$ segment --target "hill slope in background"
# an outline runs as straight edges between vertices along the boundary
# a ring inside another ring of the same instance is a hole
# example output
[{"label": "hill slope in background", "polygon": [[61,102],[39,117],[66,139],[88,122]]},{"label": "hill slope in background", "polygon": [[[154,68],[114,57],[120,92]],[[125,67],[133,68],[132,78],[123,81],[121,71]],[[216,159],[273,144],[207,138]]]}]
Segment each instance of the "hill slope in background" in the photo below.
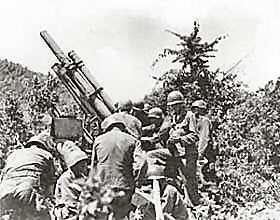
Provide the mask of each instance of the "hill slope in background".
[{"label": "hill slope in background", "polygon": [[24,67],[19,64],[11,62],[10,62],[6,59],[4,60],[0,60],[0,88],[1,94],[10,90],[21,92],[23,92],[25,87],[25,82],[27,82],[31,80],[34,76],[38,76],[43,78],[43,74],[37,73],[27,69],[27,67]]},{"label": "hill slope in background", "polygon": [[[31,82],[36,78],[37,79],[41,82],[43,82],[48,79],[48,75],[40,73],[29,70],[27,67],[24,67],[20,64],[8,61],[9,60],[5,59],[0,61],[0,102],[2,102],[6,99],[4,98],[7,93],[14,92],[18,94],[24,95]],[[73,102],[73,100],[64,87],[59,81],[58,85],[55,89],[56,91],[59,95],[59,104],[62,105],[66,103]]]},{"label": "hill slope in background", "polygon": [[[215,165],[218,178],[217,185],[206,189],[201,193],[204,202],[196,210],[196,216],[200,216],[200,219],[205,220],[212,216],[215,219],[269,219],[277,219],[272,216],[279,216],[280,210],[280,150],[279,133],[280,121],[280,81],[270,82],[263,88],[255,92],[249,93],[244,90],[234,90],[231,85],[234,79],[227,78],[223,85],[215,95],[219,97],[224,93],[231,93],[239,95],[232,98],[234,102],[238,96],[241,101],[233,104],[221,115],[215,115],[212,121],[216,123],[213,135],[213,143],[220,151]],[[57,78],[44,74],[32,71],[18,64],[4,60],[0,60],[0,101],[3,105],[0,112],[0,172],[4,165],[7,155],[15,149],[22,146],[28,138],[41,128],[38,121],[53,102],[63,111],[66,106],[68,112],[77,113],[79,109],[74,108],[75,103],[70,95]],[[156,95],[153,99],[158,101],[159,106],[163,106],[165,99],[158,100]],[[29,120],[24,120],[22,112],[29,114]],[[173,88],[178,90],[178,84]],[[179,82],[186,82],[179,78]],[[206,94],[205,98],[210,97]]]}]

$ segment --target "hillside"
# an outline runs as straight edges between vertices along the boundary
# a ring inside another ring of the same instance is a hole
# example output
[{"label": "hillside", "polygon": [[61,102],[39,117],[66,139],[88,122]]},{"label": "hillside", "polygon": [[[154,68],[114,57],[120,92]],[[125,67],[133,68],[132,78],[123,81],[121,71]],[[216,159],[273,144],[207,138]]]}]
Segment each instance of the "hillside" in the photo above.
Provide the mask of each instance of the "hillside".
[{"label": "hillside", "polygon": [[[44,74],[30,70],[26,67],[24,67],[20,64],[8,61],[9,60],[5,59],[0,61],[0,99],[2,104],[5,99],[6,95],[13,92],[16,94],[25,94],[30,89],[30,85],[36,80],[37,80],[41,83],[45,82],[50,77],[46,74]],[[66,103],[73,102],[71,97],[60,82],[56,81],[56,85],[55,90],[59,95],[58,105],[62,105]]]},{"label": "hillside", "polygon": [[[19,64],[11,62],[5,59],[6,60],[0,60],[0,122],[1,126],[0,131],[0,155],[1,159],[0,164],[0,170],[8,153],[15,148],[22,146],[31,136],[37,133],[42,129],[44,129],[46,117],[45,117],[53,105],[55,105],[62,110],[64,105],[73,106],[74,102],[72,98],[57,78],[50,74],[44,74],[32,71],[27,68]],[[71,107],[69,111],[73,111]]]}]

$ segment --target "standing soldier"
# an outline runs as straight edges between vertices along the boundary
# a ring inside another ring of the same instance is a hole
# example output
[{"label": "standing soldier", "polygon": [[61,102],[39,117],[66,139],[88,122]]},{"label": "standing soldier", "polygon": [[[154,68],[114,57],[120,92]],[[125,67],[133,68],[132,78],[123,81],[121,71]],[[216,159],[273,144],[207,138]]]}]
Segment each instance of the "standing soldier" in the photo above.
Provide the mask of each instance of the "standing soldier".
[{"label": "standing soldier", "polygon": [[104,120],[101,125],[104,134],[97,137],[94,143],[92,155],[91,172],[90,170],[89,180],[91,180],[95,177],[106,187],[110,188],[119,195],[113,198],[111,205],[114,215],[116,219],[123,219],[128,215],[130,208],[130,203],[135,187],[135,183],[133,171],[133,164],[134,160],[133,158],[134,150],[139,143],[137,139],[125,132],[125,123],[119,118],[119,114],[113,114]]},{"label": "standing soldier", "polygon": [[141,140],[145,140],[150,146],[149,149],[155,149],[155,144],[156,134],[158,133],[161,126],[163,122],[163,113],[161,109],[157,107],[153,107],[155,108],[150,109],[148,113],[148,118],[150,122],[148,126],[142,127],[142,136],[143,136]]},{"label": "standing soldier", "polygon": [[40,200],[41,200],[51,193],[52,189],[56,180],[54,170],[53,157],[51,153],[54,149],[52,138],[47,133],[43,132],[37,136],[32,137],[26,144],[25,148],[16,150],[8,156],[4,170],[2,180],[0,186],[0,207],[1,215],[5,215],[6,212],[12,209],[15,219],[51,219],[47,209],[41,210]]},{"label": "standing soldier", "polygon": [[149,125],[142,127],[143,135],[144,136],[152,137],[154,133],[158,132],[163,122],[164,116],[163,118],[163,113],[161,109],[157,107],[155,107],[150,109],[147,115],[149,119]]},{"label": "standing soldier", "polygon": [[70,141],[65,141],[65,143],[58,146],[58,152],[62,155],[65,162],[68,168],[58,179],[55,191],[56,205],[55,211],[55,215],[59,220],[66,219],[77,219],[78,211],[79,197],[81,192],[78,183],[79,180],[83,181],[87,175],[87,166],[88,158],[85,152],[82,151],[74,142]]},{"label": "standing soldier", "polygon": [[204,181],[204,177],[207,181],[211,180],[215,180],[215,172],[214,165],[217,152],[217,151],[218,150],[213,148],[211,133],[212,135],[212,124],[209,118],[204,115],[207,113],[207,103],[202,100],[196,100],[192,105],[192,112],[194,113],[196,121],[196,129],[199,137],[198,148],[199,159],[201,160],[205,157],[207,159],[207,163],[202,167],[202,171],[201,175],[203,174],[202,180]]},{"label": "standing soldier", "polygon": [[199,158],[202,158],[204,155],[206,149],[211,139],[211,137],[210,137],[212,125],[210,119],[204,116],[204,113],[205,115],[207,109],[206,104],[203,100],[195,100],[197,101],[193,102],[192,107],[191,109],[194,114],[196,123],[196,130],[198,134],[199,138],[198,147]]},{"label": "standing soldier", "polygon": [[170,132],[169,131],[170,136],[168,142],[168,146],[173,155],[180,158],[180,163],[179,168],[184,176],[186,180],[186,186],[188,194],[193,205],[198,205],[199,201],[198,186],[196,174],[197,167],[198,151],[196,143],[198,139],[195,128],[195,120],[192,115],[188,116],[185,107],[183,94],[179,91],[174,91],[168,94],[167,101],[167,105],[170,111],[172,124]]}]

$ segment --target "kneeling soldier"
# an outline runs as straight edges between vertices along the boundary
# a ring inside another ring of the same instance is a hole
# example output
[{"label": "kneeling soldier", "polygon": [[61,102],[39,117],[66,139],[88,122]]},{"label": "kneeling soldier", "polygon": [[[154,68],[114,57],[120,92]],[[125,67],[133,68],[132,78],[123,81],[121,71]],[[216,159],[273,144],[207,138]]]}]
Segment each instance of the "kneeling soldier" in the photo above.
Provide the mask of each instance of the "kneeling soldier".
[{"label": "kneeling soldier", "polygon": [[135,214],[139,219],[144,220],[162,219],[173,220],[184,220],[188,219],[187,206],[184,201],[182,196],[176,188],[168,183],[166,175],[166,165],[159,165],[153,161],[148,162],[148,167],[146,175],[148,181],[150,181],[150,184],[142,186],[135,194],[132,201],[137,207]]},{"label": "kneeling soldier", "polygon": [[79,197],[81,192],[80,186],[75,181],[81,180],[87,176],[87,162],[88,158],[85,152],[84,152],[71,141],[66,141],[61,147],[61,148],[57,150],[61,153],[68,168],[59,178],[57,182],[55,193],[56,203],[55,214],[58,219],[77,219],[78,209],[77,211]]}]

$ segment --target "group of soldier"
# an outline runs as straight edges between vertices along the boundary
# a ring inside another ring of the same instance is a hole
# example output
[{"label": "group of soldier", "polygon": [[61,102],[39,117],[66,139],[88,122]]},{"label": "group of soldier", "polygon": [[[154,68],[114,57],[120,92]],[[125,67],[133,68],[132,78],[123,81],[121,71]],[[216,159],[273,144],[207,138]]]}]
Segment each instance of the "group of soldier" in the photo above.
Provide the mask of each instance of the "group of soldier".
[{"label": "group of soldier", "polygon": [[[206,153],[211,145],[211,122],[205,115],[207,111],[206,103],[202,100],[197,100],[192,104],[191,109],[187,111],[183,94],[178,91],[172,91],[167,98],[167,114],[163,113],[162,108],[149,106],[148,104],[134,105],[130,101],[119,103],[117,112],[107,117],[101,124],[102,134],[96,137],[94,141],[90,164],[88,155],[79,148],[72,140],[53,140],[49,132],[43,132],[29,140],[24,148],[16,150],[9,155],[1,175],[0,192],[0,208],[1,216],[14,215],[18,219],[77,219],[79,200],[82,190],[75,181],[80,180],[89,185],[98,182],[104,187],[110,187],[114,195],[108,206],[108,212],[88,207],[86,219],[128,219],[137,216],[138,219],[159,219],[159,208],[164,219],[188,219],[187,207],[191,209],[202,203],[198,190],[198,161],[209,158],[202,170],[203,174],[199,181],[210,180],[214,173],[213,161],[208,157]],[[53,158],[57,152],[62,156],[67,168],[57,180]],[[40,199],[45,196],[54,194],[55,206],[50,214],[49,210],[40,207]],[[13,210],[12,215],[8,210]]]}]

